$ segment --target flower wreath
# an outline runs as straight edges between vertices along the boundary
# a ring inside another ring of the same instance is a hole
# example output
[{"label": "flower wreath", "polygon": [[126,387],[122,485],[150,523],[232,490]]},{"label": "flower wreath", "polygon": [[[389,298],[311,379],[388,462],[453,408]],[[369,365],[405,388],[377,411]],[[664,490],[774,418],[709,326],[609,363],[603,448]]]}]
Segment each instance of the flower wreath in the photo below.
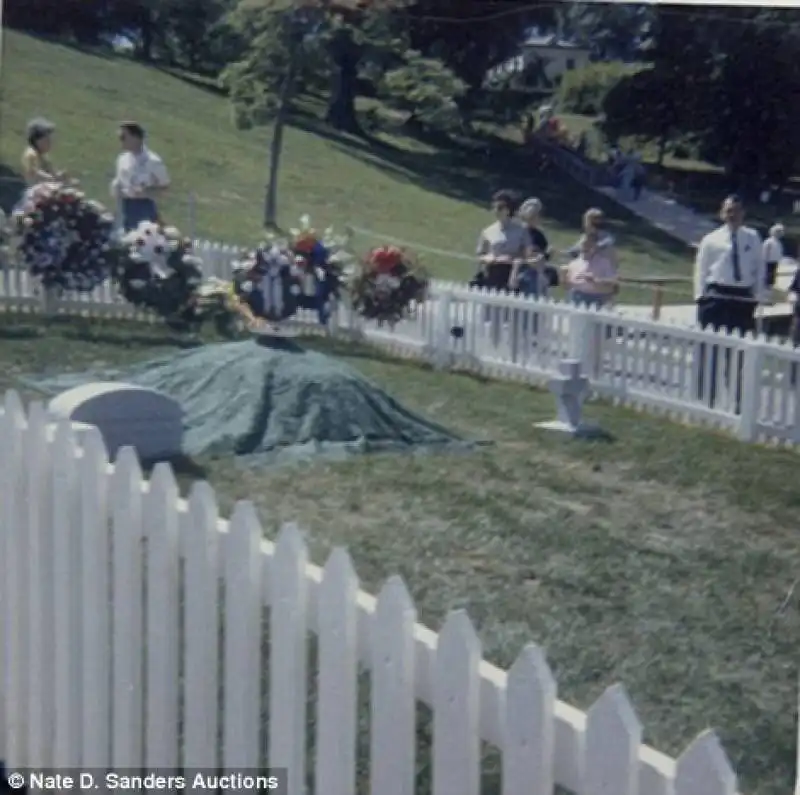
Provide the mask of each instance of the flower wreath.
[{"label": "flower wreath", "polygon": [[276,244],[267,243],[248,253],[244,259],[234,263],[231,290],[240,313],[250,320],[254,317],[277,323],[294,315],[298,307],[303,287],[301,273],[295,265],[292,252]]},{"label": "flower wreath", "polygon": [[268,237],[267,246],[275,246],[290,255],[291,272],[290,277],[300,288],[294,299],[297,308],[316,310],[321,325],[327,324],[334,303],[340,296],[343,279],[343,269],[349,258],[347,248],[351,234],[336,235],[331,227],[320,234],[312,227],[310,215],[301,216],[299,228],[290,228],[288,239],[280,239],[275,236]]},{"label": "flower wreath", "polygon": [[33,276],[40,278],[44,287],[83,292],[91,291],[109,277],[113,256],[114,216],[99,203],[88,200],[82,192],[62,183],[51,182],[38,185],[28,190],[14,213],[15,228],[19,238],[18,249],[22,262]]},{"label": "flower wreath", "polygon": [[202,260],[191,255],[191,240],[182,237],[176,227],[163,227],[153,222],[143,222],[122,238],[122,249],[115,268],[115,275],[121,295],[133,305],[151,310],[164,319],[168,326],[176,330],[195,330],[203,322],[208,306],[198,301],[198,291],[203,282]]},{"label": "flower wreath", "polygon": [[366,319],[393,325],[407,315],[413,304],[426,300],[429,283],[429,275],[419,266],[415,257],[409,251],[393,246],[384,246],[371,250],[360,267],[351,279],[350,288],[354,310]]}]

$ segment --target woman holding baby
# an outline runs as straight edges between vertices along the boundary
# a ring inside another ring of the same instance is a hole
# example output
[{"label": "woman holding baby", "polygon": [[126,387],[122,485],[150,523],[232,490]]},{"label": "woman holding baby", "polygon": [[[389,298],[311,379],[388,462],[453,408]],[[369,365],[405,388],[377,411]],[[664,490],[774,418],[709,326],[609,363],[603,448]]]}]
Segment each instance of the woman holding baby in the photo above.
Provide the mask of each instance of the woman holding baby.
[{"label": "woman holding baby", "polygon": [[583,225],[584,232],[578,244],[568,252],[574,255],[574,259],[562,268],[563,283],[572,301],[580,305],[599,308],[610,303],[619,289],[618,262],[613,239],[605,229],[605,217],[600,209],[590,209],[584,214]]}]

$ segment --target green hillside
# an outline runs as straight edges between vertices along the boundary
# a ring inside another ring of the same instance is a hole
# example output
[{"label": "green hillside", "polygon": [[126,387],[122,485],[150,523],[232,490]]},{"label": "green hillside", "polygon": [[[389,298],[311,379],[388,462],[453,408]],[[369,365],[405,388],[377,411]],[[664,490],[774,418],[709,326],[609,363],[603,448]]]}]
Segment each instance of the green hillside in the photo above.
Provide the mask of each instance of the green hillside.
[{"label": "green hillside", "polygon": [[[34,115],[45,115],[59,125],[54,161],[80,178],[89,194],[105,200],[117,150],[116,123],[134,117],[149,130],[151,147],[166,159],[175,184],[164,210],[169,221],[190,232],[188,194],[195,194],[195,235],[248,246],[259,240],[270,129],[236,131],[227,99],[211,88],[123,58],[87,53],[13,32],[6,32],[2,76],[2,130],[0,134],[0,159],[6,179],[16,168],[24,143],[25,122]],[[689,274],[690,254],[682,245],[564,177],[537,175],[527,156],[515,145],[498,143],[492,151],[462,148],[438,149],[407,138],[384,135],[372,144],[329,132],[311,111],[297,117],[287,132],[280,185],[281,222],[290,226],[306,211],[317,224],[354,225],[442,250],[471,253],[480,228],[489,221],[487,206],[492,190],[514,186],[545,201],[547,231],[558,248],[574,243],[585,208],[600,204],[609,212],[621,244],[623,268],[627,274]],[[472,274],[472,263],[440,256],[425,256],[425,263],[439,276],[461,280]],[[3,195],[6,206],[18,195],[19,185],[5,181]],[[630,291],[627,300],[649,301],[649,292]],[[359,243],[363,248],[376,241],[365,239]]]}]

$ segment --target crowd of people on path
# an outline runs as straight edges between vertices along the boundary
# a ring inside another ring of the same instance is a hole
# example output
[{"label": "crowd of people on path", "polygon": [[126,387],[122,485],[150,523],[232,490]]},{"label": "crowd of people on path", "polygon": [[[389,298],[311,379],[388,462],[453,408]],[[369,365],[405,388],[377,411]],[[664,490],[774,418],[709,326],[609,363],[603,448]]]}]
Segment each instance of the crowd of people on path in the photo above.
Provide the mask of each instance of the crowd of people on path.
[{"label": "crowd of people on path", "polygon": [[[121,151],[116,160],[114,176],[110,188],[111,197],[117,202],[121,215],[121,224],[126,232],[136,228],[142,222],[159,222],[158,200],[170,186],[170,176],[162,159],[146,145],[146,130],[136,121],[125,121],[120,123],[116,131]],[[77,186],[79,182],[66,172],[55,167],[51,159],[55,141],[56,126],[46,118],[35,118],[28,123],[26,133],[27,144],[21,159],[22,174],[28,190],[44,182],[68,183]]]},{"label": "crowd of people on path", "polygon": [[531,297],[546,297],[553,287],[560,285],[566,289],[571,300],[577,304],[599,307],[609,304],[619,290],[619,267],[613,238],[605,229],[605,216],[601,210],[593,208],[584,213],[582,235],[573,247],[561,253],[570,260],[558,268],[554,262],[558,254],[553,248],[541,228],[542,202],[535,197],[521,201],[512,190],[500,190],[492,197],[492,206],[496,220],[480,233],[476,249],[479,268],[470,285]]}]

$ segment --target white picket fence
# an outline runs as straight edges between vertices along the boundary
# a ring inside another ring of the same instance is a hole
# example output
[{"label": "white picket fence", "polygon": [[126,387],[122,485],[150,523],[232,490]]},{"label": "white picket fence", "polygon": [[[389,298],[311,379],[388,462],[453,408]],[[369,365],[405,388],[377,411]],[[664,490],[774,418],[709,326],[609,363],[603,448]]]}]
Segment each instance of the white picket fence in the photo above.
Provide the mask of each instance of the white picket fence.
[{"label": "white picket fence", "polygon": [[[557,685],[540,648],[528,645],[507,673],[482,660],[477,633],[463,610],[450,613],[438,635],[417,623],[414,605],[401,579],[389,578],[377,599],[361,591],[350,557],[343,549],[334,550],[323,568],[312,565],[300,530],[284,525],[275,544],[265,539],[251,503],[238,503],[229,522],[219,519],[215,494],[206,483],[195,484],[187,501],[181,500],[171,468],[161,463],[147,482],[131,449],[123,449],[112,466],[96,428],[78,439],[68,421],[52,426],[41,403],[31,404],[27,416],[16,393],[6,393],[0,424],[0,628],[5,653],[0,658],[0,755],[7,768],[237,770],[262,766],[289,768],[288,793],[412,795],[418,791],[416,704],[421,701],[432,710],[432,743],[421,749],[432,773],[431,795],[480,795],[481,740],[501,751],[503,795],[553,795],[555,783],[577,795],[735,795],[737,779],[714,732],[704,732],[675,761],[642,744],[642,728],[622,685],[609,686],[586,714],[556,699]],[[358,753],[359,731],[369,722],[369,767]],[[317,641],[316,666],[308,650],[312,632]],[[358,709],[368,689],[369,721]],[[313,710],[314,731],[306,731]]]},{"label": "white picket fence", "polygon": [[[439,366],[471,370],[492,377],[516,379],[544,385],[565,357],[579,358],[596,394],[638,409],[664,414],[682,422],[699,423],[725,430],[746,441],[762,441],[791,446],[800,446],[797,375],[800,353],[787,343],[711,332],[689,327],[622,316],[612,310],[600,311],[575,307],[565,302],[529,299],[470,289],[467,285],[434,280],[429,299],[412,316],[392,328],[362,321],[342,305],[331,320],[334,332],[355,335],[399,355],[424,358]],[[40,312],[45,304],[48,312],[152,321],[152,316],[125,303],[107,283],[88,295],[76,295],[45,302],[25,272],[5,270],[0,287],[0,309]],[[195,251],[203,259],[205,275],[230,278],[232,262],[243,254],[241,249],[198,240]],[[315,313],[303,311],[295,321],[310,330],[319,330]],[[737,372],[741,372],[741,401],[738,407],[736,397]]]}]

